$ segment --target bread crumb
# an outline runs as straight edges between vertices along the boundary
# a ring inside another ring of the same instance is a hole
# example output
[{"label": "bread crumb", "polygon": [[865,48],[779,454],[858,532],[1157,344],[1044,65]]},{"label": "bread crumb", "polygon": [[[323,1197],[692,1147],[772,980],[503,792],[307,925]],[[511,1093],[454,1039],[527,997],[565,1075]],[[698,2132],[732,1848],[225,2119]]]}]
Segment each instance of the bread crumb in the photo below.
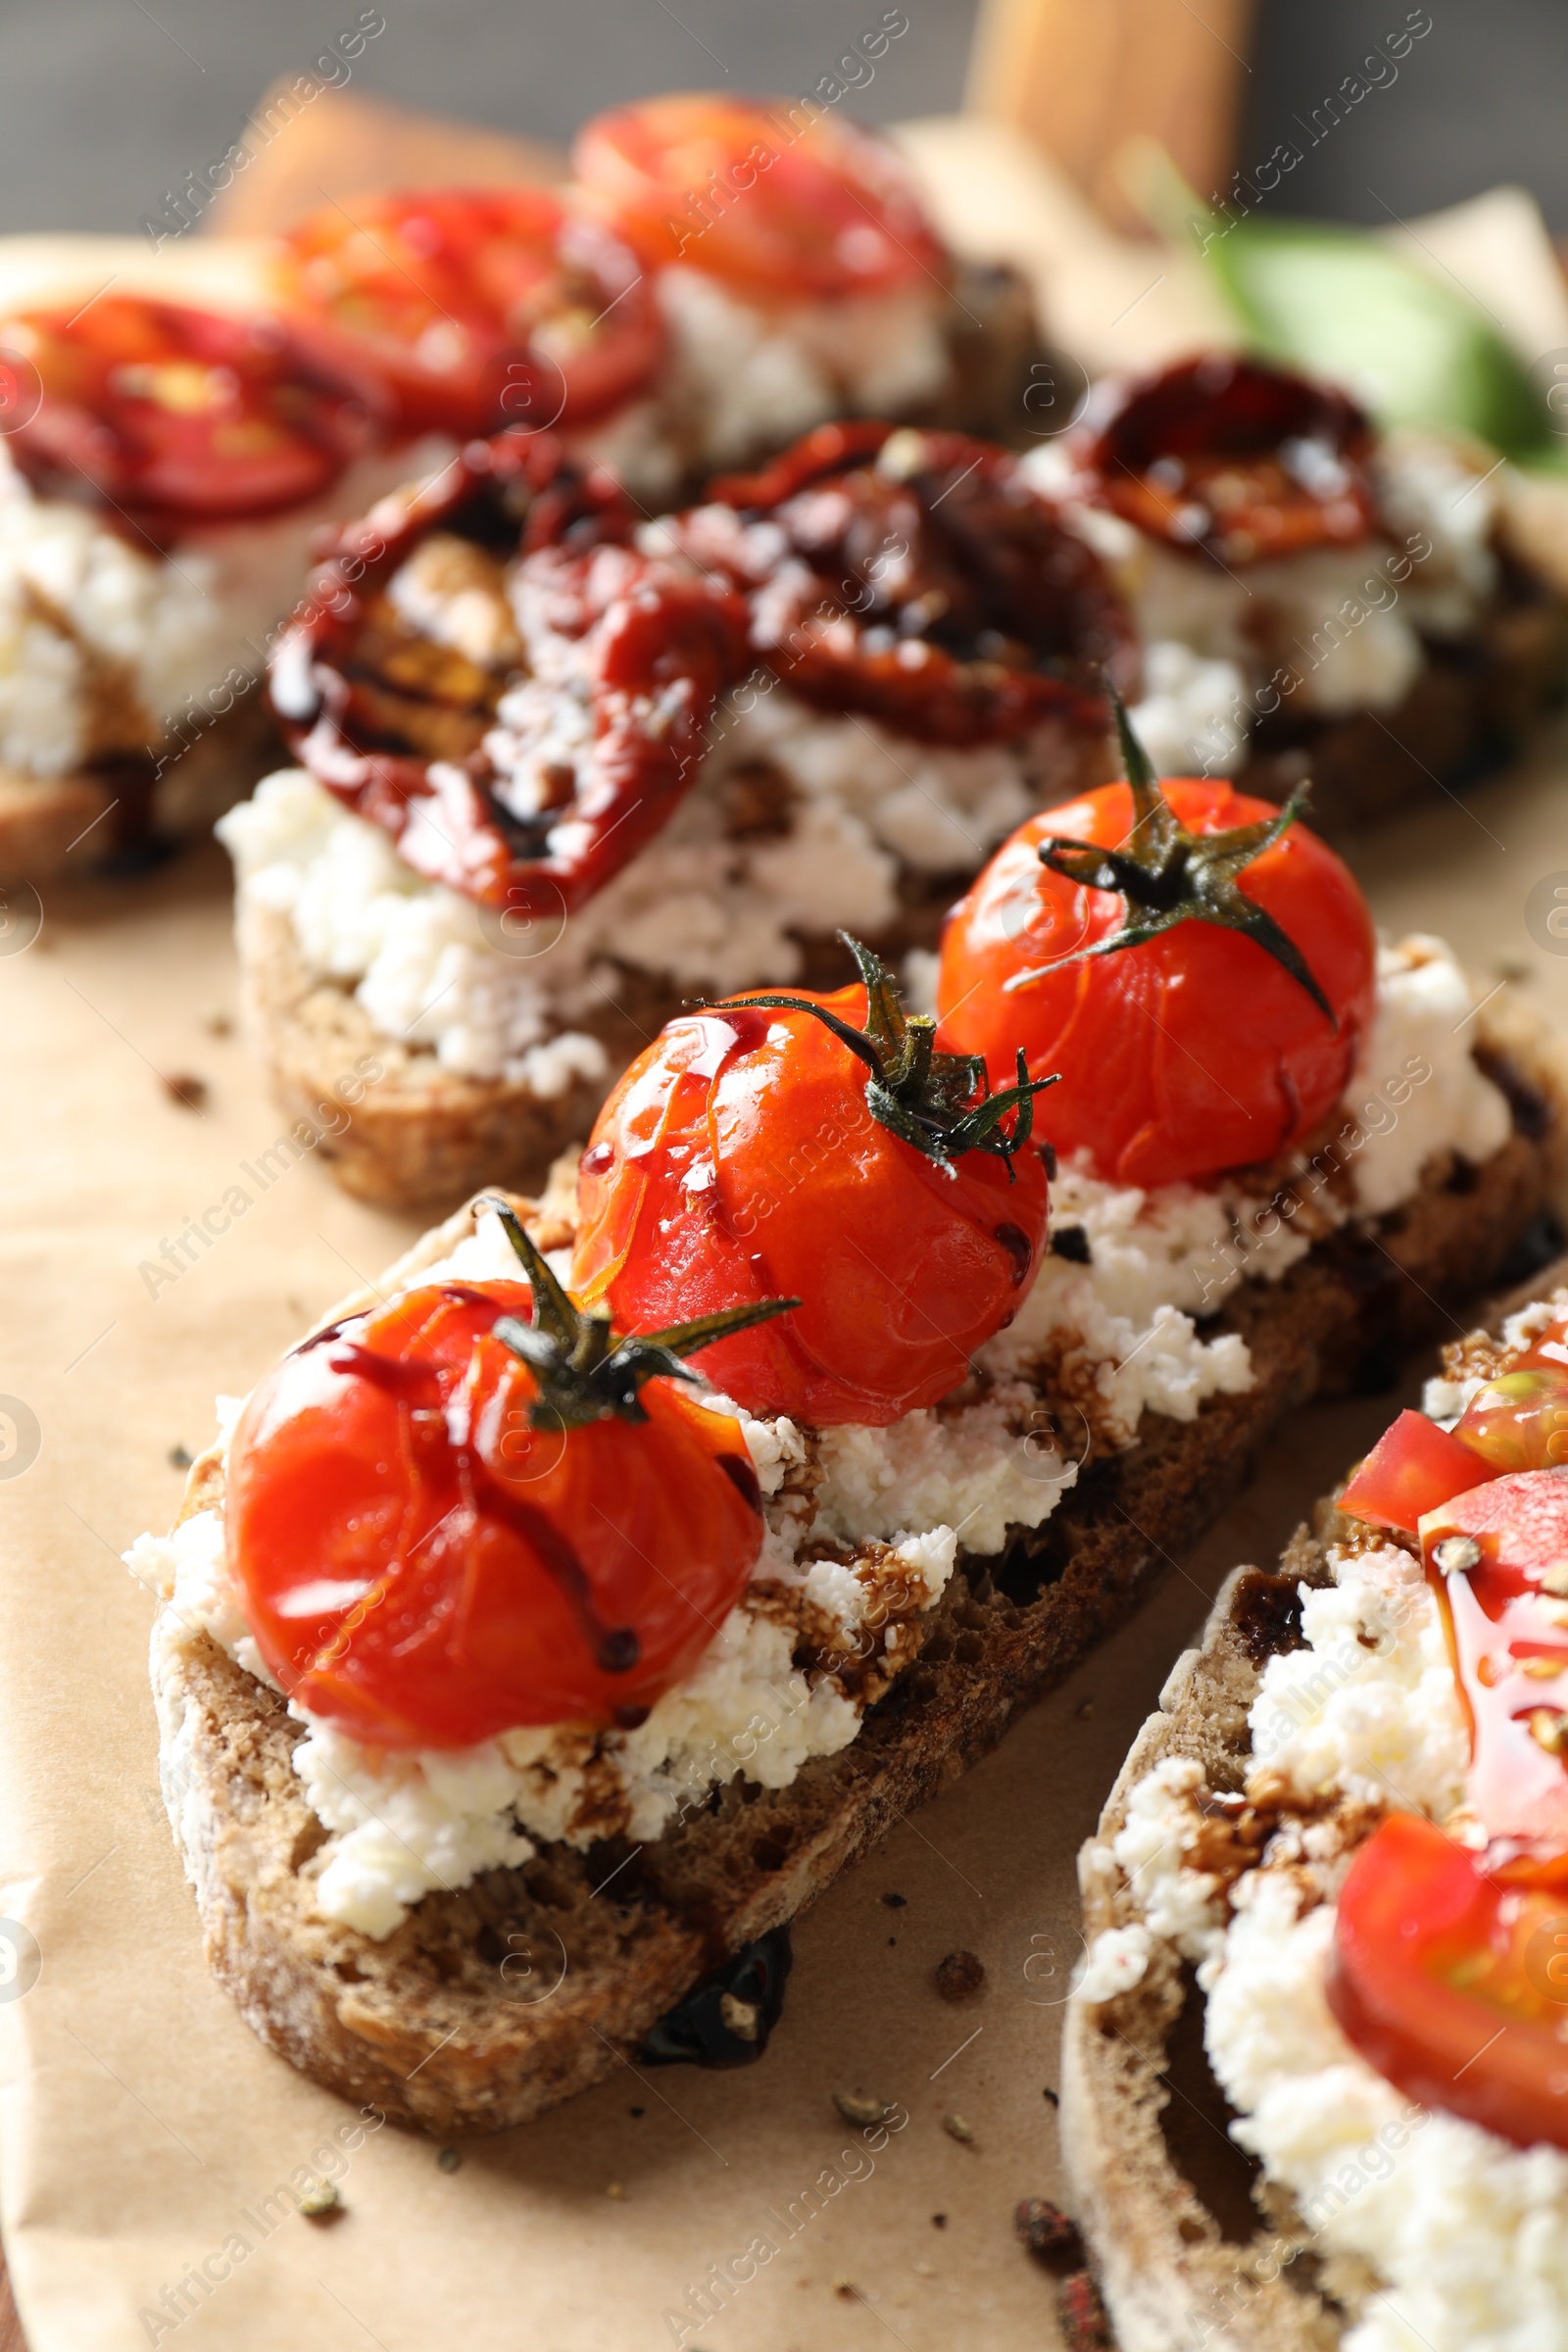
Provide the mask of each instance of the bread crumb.
[{"label": "bread crumb", "polygon": [[227,1038],[233,1031],[233,1021],[231,1015],[221,1008],[209,1008],[201,1017],[201,1026],[214,1038]]},{"label": "bread crumb", "polygon": [[1057,2316],[1062,2337],[1068,2352],[1112,2352],[1112,2340],[1107,2315],[1093,2278],[1087,2271],[1079,2271],[1064,2280],[1058,2290]]},{"label": "bread crumb", "polygon": [[203,1110],[208,1101],[209,1089],[206,1081],[193,1073],[163,1073],[161,1082],[169,1098],[179,1106],[198,1112]]},{"label": "bread crumb", "polygon": [[611,2200],[619,2201],[625,2201],[627,2192],[623,2184],[617,2181],[612,2181],[607,2188],[606,2194]]},{"label": "bread crumb", "polygon": [[936,1990],[946,2001],[956,2002],[972,1997],[984,1984],[986,1974],[984,1966],[978,1955],[971,1950],[961,1949],[948,1953],[938,1964],[934,1973]]},{"label": "bread crumb", "polygon": [[882,1902],[889,1908],[899,1908],[906,1907],[907,1899],[902,1893],[892,1892],[884,1892],[881,1898]]},{"label": "bread crumb", "polygon": [[964,2144],[972,2144],[976,2137],[973,2128],[962,2118],[954,2112],[943,2116],[943,2129],[952,2138]]},{"label": "bread crumb", "polygon": [[339,2198],[335,2184],[323,2179],[317,2178],[300,2193],[298,2211],[307,2219],[316,2220],[322,2219],[339,2207]]},{"label": "bread crumb", "polygon": [[170,1465],[178,1470],[188,1470],[192,1463],[193,1457],[183,1444],[177,1444],[168,1449],[167,1459]]},{"label": "bread crumb", "polygon": [[439,2152],[436,2160],[438,2169],[449,2174],[460,2168],[462,2161],[461,2153],[454,2147],[444,2147]]},{"label": "bread crumb", "polygon": [[1013,2214],[1013,2230],[1032,2255],[1050,2261],[1053,2257],[1065,2258],[1075,2265],[1081,2265],[1083,2257],[1079,2230],[1069,2217],[1051,2200],[1029,2196],[1018,2203]]},{"label": "bread crumb", "polygon": [[723,1992],[719,2003],[721,2019],[726,2030],[736,2038],[745,2042],[755,2042],[759,2037],[760,2012],[757,2004],[744,2001],[729,1992]]},{"label": "bread crumb", "polygon": [[862,2128],[868,2128],[883,2124],[888,2114],[888,2103],[879,2098],[841,2090],[833,2092],[833,2103],[845,2121]]}]

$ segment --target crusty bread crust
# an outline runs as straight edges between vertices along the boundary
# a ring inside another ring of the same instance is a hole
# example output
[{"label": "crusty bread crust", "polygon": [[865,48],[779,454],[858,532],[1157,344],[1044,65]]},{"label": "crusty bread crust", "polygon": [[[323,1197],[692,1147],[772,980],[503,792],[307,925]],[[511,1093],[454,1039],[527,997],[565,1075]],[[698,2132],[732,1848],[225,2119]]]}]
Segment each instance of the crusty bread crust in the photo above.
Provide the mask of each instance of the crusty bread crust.
[{"label": "crusty bread crust", "polygon": [[146,838],[167,840],[203,831],[246,794],[278,759],[281,750],[264,693],[258,687],[207,729],[156,778],[137,763],[127,762],[122,771],[90,769],[47,779],[0,764],[0,885],[29,884],[38,887],[78,878],[141,848]]},{"label": "crusty bread crust", "polygon": [[1475,630],[1453,646],[1428,646],[1428,658],[1399,706],[1388,712],[1357,711],[1332,719],[1298,718],[1290,707],[1257,724],[1237,788],[1282,803],[1304,780],[1311,780],[1310,823],[1323,837],[1338,841],[1409,806],[1433,801],[1455,785],[1499,764],[1568,686],[1568,600],[1532,579],[1485,612]]},{"label": "crusty bread crust", "polygon": [[[924,1626],[923,1647],[839,1755],[815,1758],[780,1791],[736,1779],[656,1843],[640,1849],[612,1838],[583,1854],[556,1844],[519,1869],[489,1872],[461,1891],[429,1893],[382,1943],[318,1917],[312,1906],[312,1860],[326,1838],[289,1763],[301,1732],[276,1697],[208,1642],[156,1623],[152,1651],[167,1798],[202,1917],[210,1962],[261,2037],[313,2077],[407,2125],[442,2134],[496,2130],[523,2121],[606,2075],[688,1987],[731,1950],[799,1912],[853,1858],[994,1744],[1011,1721],[1127,1615],[1164,1562],[1191,1544],[1247,1476],[1274,1422],[1296,1401],[1384,1371],[1392,1352],[1433,1335],[1446,1305],[1494,1278],[1515,1243],[1553,1197],[1561,1175],[1568,1099],[1544,1044],[1517,1036],[1507,1046],[1517,1123],[1511,1141],[1481,1170],[1455,1170],[1376,1227],[1334,1234],[1273,1285],[1244,1283],[1219,1320],[1247,1337],[1256,1379],[1248,1393],[1211,1398],[1192,1424],[1147,1415],[1134,1448],[1094,1462],[1047,1524],[995,1560],[964,1557]],[[448,1252],[471,1222],[466,1208],[418,1244],[386,1279],[407,1279]],[[221,1466],[211,1453],[193,1467],[182,1516],[220,1499]],[[368,1295],[343,1302],[333,1315],[363,1310]]]},{"label": "crusty bread crust", "polygon": [[[1249,2243],[1215,2215],[1209,2181],[1189,2180],[1165,2134],[1174,2040],[1197,1999],[1173,1952],[1157,1945],[1142,1983],[1107,2003],[1069,2003],[1063,2040],[1061,2139],[1076,2205],[1122,2352],[1187,2352],[1200,2342],[1219,2352],[1329,2352],[1341,2342],[1346,2306],[1320,2293],[1307,2231],[1281,2191],[1270,2189],[1267,2225],[1259,2212]],[[1220,1591],[1197,1647],[1182,1653],[1123,1765],[1079,1865],[1086,1940],[1124,1922],[1118,1870],[1104,1867],[1138,1783],[1167,1756],[1197,1758],[1211,1788],[1234,1789],[1244,1785],[1250,1748],[1247,1718],[1268,1657],[1293,1643],[1298,1586],[1329,1583],[1326,1548],[1349,1531],[1329,1500],[1288,1545],[1277,1572],[1238,1567]],[[1535,1275],[1489,1322],[1568,1281],[1568,1257]],[[1239,2205],[1233,2178],[1224,2203]]]}]

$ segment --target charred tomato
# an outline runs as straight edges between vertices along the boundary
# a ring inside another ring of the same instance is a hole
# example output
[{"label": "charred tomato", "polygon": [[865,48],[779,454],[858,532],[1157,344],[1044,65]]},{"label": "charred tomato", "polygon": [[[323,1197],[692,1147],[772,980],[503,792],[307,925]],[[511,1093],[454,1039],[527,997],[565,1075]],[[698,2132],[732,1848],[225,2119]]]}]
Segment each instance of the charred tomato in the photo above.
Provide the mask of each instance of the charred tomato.
[{"label": "charred tomato", "polygon": [[1101,673],[1129,687],[1137,666],[1130,615],[1100,561],[1027,479],[1011,453],[963,433],[853,422],[820,426],[760,472],[715,480],[708,502],[662,528],[702,568],[731,578],[748,597],[753,651],[795,694],[821,709],[859,711],[918,740],[960,746],[1016,739],[1048,719],[1099,736],[1107,721]]}]

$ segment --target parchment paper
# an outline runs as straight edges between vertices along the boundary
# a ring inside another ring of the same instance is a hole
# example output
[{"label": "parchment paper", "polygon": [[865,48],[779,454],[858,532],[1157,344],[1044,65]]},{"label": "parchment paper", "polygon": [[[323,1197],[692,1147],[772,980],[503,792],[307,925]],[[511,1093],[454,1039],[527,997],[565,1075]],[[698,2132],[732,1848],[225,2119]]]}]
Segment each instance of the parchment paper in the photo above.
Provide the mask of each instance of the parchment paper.
[{"label": "parchment paper", "polygon": [[[226,861],[206,846],[152,878],[50,897],[39,931],[20,899],[0,935],[7,1194],[0,1237],[0,1915],[34,1937],[40,1964],[0,1982],[0,2219],[32,2352],[125,2352],[152,2341],[255,2352],[647,2352],[678,2342],[715,2352],[913,2352],[1054,2343],[1054,2285],[1010,2235],[1015,2200],[1062,2190],[1054,2105],[1060,2001],[1077,1949],[1073,1856],[1125,1749],[1223,1573],[1240,1557],[1270,1560],[1299,1514],[1388,1418],[1384,1400],[1303,1414],[1281,1435],[1267,1474],[1128,1628],[960,1784],[898,1831],[800,1923],[784,2022],[760,2065],[734,2075],[627,2071],[551,2117],[441,2163],[435,2144],[382,2129],[350,2147],[359,2119],[266,2051],[210,1978],[159,1798],[144,1657],[150,1605],[117,1558],[138,1530],[168,1525],[182,1484],[170,1452],[206,1442],[215,1391],[242,1391],[325,1303],[397,1254],[414,1228],[350,1202],[308,1156],[259,1195],[243,1174],[283,1129],[235,1037]],[[1444,930],[1481,972],[1568,1019],[1568,944],[1549,923],[1568,888],[1567,739],[1556,731],[1513,777],[1434,806],[1363,846],[1358,862],[1387,927]],[[226,1198],[230,1226],[153,1297],[140,1266]],[[876,2150],[834,2111],[838,2088],[898,2100],[908,2121]],[[275,2194],[298,2169],[342,2171],[338,2217],[312,2224]],[[988,1981],[967,2005],[936,1996],[934,1964],[960,1946],[981,1955]],[[756,2240],[775,2248],[706,2319],[691,2296]],[[199,1110],[172,1099],[166,1076],[205,1082]]]}]

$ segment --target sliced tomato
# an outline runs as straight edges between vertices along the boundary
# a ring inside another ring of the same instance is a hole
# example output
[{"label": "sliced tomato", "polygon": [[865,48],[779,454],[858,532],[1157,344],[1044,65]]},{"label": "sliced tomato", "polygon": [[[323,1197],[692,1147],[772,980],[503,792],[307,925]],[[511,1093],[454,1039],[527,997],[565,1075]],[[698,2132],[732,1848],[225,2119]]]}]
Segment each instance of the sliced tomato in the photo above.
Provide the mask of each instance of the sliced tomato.
[{"label": "sliced tomato", "polygon": [[1517,1888],[1488,1872],[1473,1855],[1421,1816],[1397,1814],[1386,1820],[1357,1855],[1339,1901],[1328,2002],[1352,2046],[1385,2077],[1421,2105],[1465,2118],[1519,2145],[1568,2145],[1568,1889]]},{"label": "sliced tomato", "polygon": [[1501,1471],[1481,1459],[1475,1450],[1417,1411],[1403,1410],[1360,1464],[1339,1497],[1339,1507],[1347,1514],[1414,1534],[1424,1515]]},{"label": "sliced tomato", "polygon": [[21,355],[36,372],[39,397],[35,412],[9,434],[9,445],[23,472],[38,486],[71,498],[89,490],[124,509],[205,518],[250,516],[301,504],[322,493],[374,434],[376,393],[364,375],[325,365],[275,319],[241,319],[138,297],[105,294],[75,312],[30,313],[0,321],[0,348]]},{"label": "sliced tomato", "polygon": [[1419,1528],[1428,1574],[1438,1595],[1449,1650],[1472,1730],[1469,1798],[1492,1838],[1524,1841],[1537,1852],[1568,1848],[1568,1470],[1549,1469],[1494,1476],[1424,1515]]},{"label": "sliced tomato", "polygon": [[925,216],[906,166],[888,142],[809,101],[744,99],[711,93],[662,95],[600,116],[583,126],[573,147],[574,170],[612,226],[654,268],[680,261],[765,300],[834,298],[946,284],[949,258]]},{"label": "sliced tomato", "polygon": [[398,191],[326,208],[296,226],[285,239],[281,282],[291,309],[305,320],[368,354],[392,388],[406,428],[446,430],[465,438],[521,424],[537,428],[590,423],[635,396],[649,381],[663,349],[660,314],[634,256],[601,224],[537,187]]}]

